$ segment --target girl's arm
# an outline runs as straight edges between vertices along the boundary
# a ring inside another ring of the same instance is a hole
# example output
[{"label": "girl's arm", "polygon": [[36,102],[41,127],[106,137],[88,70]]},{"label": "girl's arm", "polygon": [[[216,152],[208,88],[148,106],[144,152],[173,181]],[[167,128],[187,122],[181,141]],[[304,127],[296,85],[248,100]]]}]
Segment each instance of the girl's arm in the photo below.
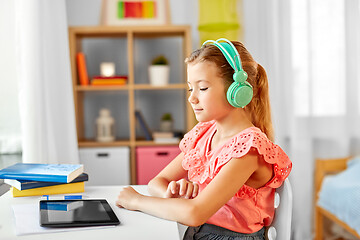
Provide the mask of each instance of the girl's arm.
[{"label": "girl's arm", "polygon": [[[178,184],[176,182],[182,183],[181,186],[182,188],[186,187],[187,183],[189,183],[184,180],[179,180],[187,177],[187,173],[182,167],[182,163],[184,155],[185,154],[181,153],[171,162],[155,177],[148,183],[148,189],[149,193],[153,196],[160,197],[171,197],[171,189],[176,189]],[[178,189],[177,193],[178,192],[185,189]],[[173,195],[176,193],[172,193]]]},{"label": "girl's arm", "polygon": [[185,225],[192,226],[198,226],[204,223],[226,203],[230,200],[255,171],[258,167],[258,156],[250,153],[241,158],[235,158],[228,162],[206,188],[194,199],[172,198],[166,198],[150,197],[141,195],[131,188],[132,187],[125,188],[121,191],[118,197],[117,205],[132,210],[137,210],[159,217],[170,220],[179,222]]}]

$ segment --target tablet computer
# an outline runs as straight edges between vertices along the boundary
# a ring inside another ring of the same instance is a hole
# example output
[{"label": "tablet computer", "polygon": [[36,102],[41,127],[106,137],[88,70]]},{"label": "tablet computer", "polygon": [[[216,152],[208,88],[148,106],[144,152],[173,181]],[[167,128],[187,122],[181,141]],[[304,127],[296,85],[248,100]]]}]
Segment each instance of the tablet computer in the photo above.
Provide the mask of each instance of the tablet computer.
[{"label": "tablet computer", "polygon": [[78,200],[40,200],[40,225],[43,227],[74,227],[95,226],[112,225],[116,225],[121,224],[111,207],[105,199],[80,199]]}]

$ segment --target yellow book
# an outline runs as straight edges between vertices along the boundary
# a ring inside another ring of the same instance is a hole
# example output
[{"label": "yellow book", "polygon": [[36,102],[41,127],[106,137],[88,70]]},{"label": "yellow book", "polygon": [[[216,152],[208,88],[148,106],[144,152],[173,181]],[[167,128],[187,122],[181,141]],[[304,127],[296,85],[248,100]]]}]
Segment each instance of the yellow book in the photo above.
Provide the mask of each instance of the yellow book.
[{"label": "yellow book", "polygon": [[122,85],[126,84],[126,80],[125,79],[121,79],[117,80],[116,79],[112,80],[113,79],[105,80],[99,80],[93,79],[95,80],[92,80],[91,84],[94,85]]},{"label": "yellow book", "polygon": [[21,191],[14,187],[11,187],[11,190],[13,197],[17,197],[45,195],[58,194],[62,194],[75,193],[84,192],[85,188],[85,183],[83,182],[78,182],[74,183],[62,184],[58,185],[45,187],[31,189],[23,190]]}]

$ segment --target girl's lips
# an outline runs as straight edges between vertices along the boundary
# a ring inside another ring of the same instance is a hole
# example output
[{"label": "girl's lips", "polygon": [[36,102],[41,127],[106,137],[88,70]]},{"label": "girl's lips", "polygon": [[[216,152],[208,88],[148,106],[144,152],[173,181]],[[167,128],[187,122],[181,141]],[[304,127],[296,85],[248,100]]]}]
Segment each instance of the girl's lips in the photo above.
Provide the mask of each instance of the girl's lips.
[{"label": "girl's lips", "polygon": [[194,112],[197,113],[201,112],[203,109],[194,109]]}]

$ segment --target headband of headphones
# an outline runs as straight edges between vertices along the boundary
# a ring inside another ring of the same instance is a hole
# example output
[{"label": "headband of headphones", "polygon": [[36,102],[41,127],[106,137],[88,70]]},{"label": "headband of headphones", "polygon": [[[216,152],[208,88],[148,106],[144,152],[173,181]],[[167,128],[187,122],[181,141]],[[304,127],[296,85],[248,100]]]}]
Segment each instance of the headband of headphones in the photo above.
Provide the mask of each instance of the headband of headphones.
[{"label": "headband of headphones", "polygon": [[215,41],[211,40],[204,41],[203,45],[204,45],[209,43],[215,45],[222,53],[230,65],[234,70],[233,78],[234,82],[230,85],[227,91],[226,96],[228,101],[233,107],[242,108],[249,104],[253,96],[253,89],[251,85],[246,81],[248,76],[246,72],[243,70],[239,53],[233,44],[228,40],[224,38],[221,38]]},{"label": "headband of headphones", "polygon": [[234,70],[235,72],[233,77],[234,81],[242,83],[246,81],[247,77],[247,73],[242,69],[242,66],[240,56],[237,50],[233,44],[229,40],[224,38],[221,38],[215,41],[213,40],[208,40],[203,43],[203,45],[210,43],[214,45],[219,48],[230,65]]}]

